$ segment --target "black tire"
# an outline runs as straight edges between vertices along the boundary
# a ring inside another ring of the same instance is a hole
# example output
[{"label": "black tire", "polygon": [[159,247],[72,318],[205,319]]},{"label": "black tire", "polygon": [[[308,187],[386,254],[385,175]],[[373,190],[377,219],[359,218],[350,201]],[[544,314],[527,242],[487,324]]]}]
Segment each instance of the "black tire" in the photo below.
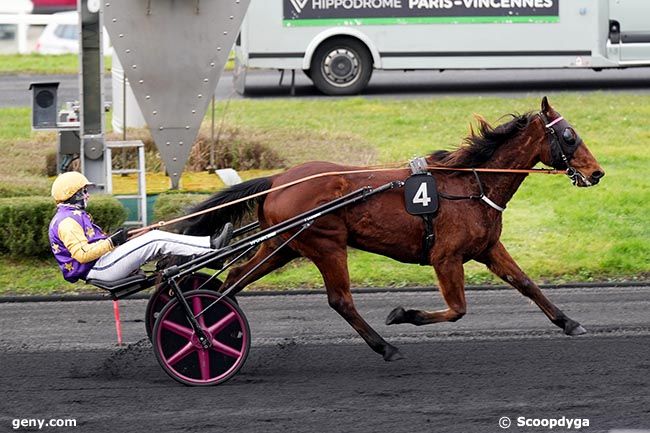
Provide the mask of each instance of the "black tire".
[{"label": "black tire", "polygon": [[347,38],[337,38],[328,40],[322,43],[315,52],[311,63],[310,76],[315,86],[323,93],[329,95],[350,95],[360,93],[366,86],[372,74],[372,59],[369,51],[365,45],[358,40]]},{"label": "black tire", "polygon": [[[174,297],[168,285],[164,284],[159,284],[151,296],[146,306],[145,319],[145,327],[148,338],[151,339],[152,332],[157,316],[169,301]],[[212,279],[209,283],[204,286],[202,285],[212,276],[208,274],[198,272],[184,278],[179,285],[183,293],[197,289],[202,286],[202,289],[206,290],[219,291],[223,282],[217,278]]]}]

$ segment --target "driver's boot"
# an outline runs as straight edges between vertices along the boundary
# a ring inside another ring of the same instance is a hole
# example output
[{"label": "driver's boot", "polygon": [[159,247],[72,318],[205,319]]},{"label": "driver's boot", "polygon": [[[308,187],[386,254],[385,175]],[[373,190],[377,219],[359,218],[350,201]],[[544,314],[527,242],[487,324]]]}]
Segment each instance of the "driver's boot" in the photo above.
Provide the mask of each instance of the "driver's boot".
[{"label": "driver's boot", "polygon": [[233,231],[233,224],[229,222],[225,224],[220,232],[213,234],[210,241],[211,247],[216,250],[220,249],[228,245],[232,239]]}]

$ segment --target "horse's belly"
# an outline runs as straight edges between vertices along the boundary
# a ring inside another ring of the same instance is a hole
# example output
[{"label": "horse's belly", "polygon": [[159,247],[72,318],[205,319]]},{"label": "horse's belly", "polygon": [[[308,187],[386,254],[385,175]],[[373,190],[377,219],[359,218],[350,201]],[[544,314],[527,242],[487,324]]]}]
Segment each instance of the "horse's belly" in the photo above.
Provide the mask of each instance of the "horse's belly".
[{"label": "horse's belly", "polygon": [[354,248],[386,256],[405,263],[418,263],[421,256],[423,228],[420,218],[415,218],[406,214],[399,217],[393,216],[379,219],[368,215],[363,215],[348,225],[348,244]]}]

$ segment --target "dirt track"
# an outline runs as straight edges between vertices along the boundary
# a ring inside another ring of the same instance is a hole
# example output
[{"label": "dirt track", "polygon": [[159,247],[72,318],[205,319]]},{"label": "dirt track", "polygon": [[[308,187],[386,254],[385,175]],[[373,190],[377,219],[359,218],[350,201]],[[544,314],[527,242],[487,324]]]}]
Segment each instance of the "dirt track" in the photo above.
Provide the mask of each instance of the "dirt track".
[{"label": "dirt track", "polygon": [[[114,347],[108,302],[16,304],[0,304],[1,341],[0,430],[10,430],[13,418],[76,418],[78,429],[51,428],[50,431],[117,432],[127,431],[346,432],[500,432],[499,419],[508,415],[514,424],[507,431],[552,431],[541,427],[516,427],[517,417],[589,419],[589,425],[580,431],[599,432],[622,428],[650,428],[650,363],[649,288],[548,291],[566,311],[593,332],[576,338],[565,337],[517,294],[509,291],[468,293],[471,314],[458,323],[426,328],[379,326],[379,319],[397,303],[431,308],[432,294],[377,294],[356,296],[361,311],[390,342],[397,342],[407,359],[388,364],[367,348],[327,306],[323,296],[240,298],[255,334],[251,355],[241,372],[227,384],[212,388],[188,388],[171,381],[158,366],[137,319],[145,303],[137,300],[124,306],[125,334],[131,345],[120,349]],[[96,343],[90,351],[85,338]]]}]

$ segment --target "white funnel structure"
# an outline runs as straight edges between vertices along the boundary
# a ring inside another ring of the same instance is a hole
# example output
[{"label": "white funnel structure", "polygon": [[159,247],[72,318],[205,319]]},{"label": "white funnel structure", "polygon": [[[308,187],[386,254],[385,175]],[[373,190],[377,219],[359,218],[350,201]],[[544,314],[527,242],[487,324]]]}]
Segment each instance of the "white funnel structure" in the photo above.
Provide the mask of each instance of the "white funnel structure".
[{"label": "white funnel structure", "polygon": [[161,155],[174,188],[178,187],[179,180],[202,121],[240,27],[250,0],[105,0],[102,4],[104,24],[108,31],[115,50]]}]

